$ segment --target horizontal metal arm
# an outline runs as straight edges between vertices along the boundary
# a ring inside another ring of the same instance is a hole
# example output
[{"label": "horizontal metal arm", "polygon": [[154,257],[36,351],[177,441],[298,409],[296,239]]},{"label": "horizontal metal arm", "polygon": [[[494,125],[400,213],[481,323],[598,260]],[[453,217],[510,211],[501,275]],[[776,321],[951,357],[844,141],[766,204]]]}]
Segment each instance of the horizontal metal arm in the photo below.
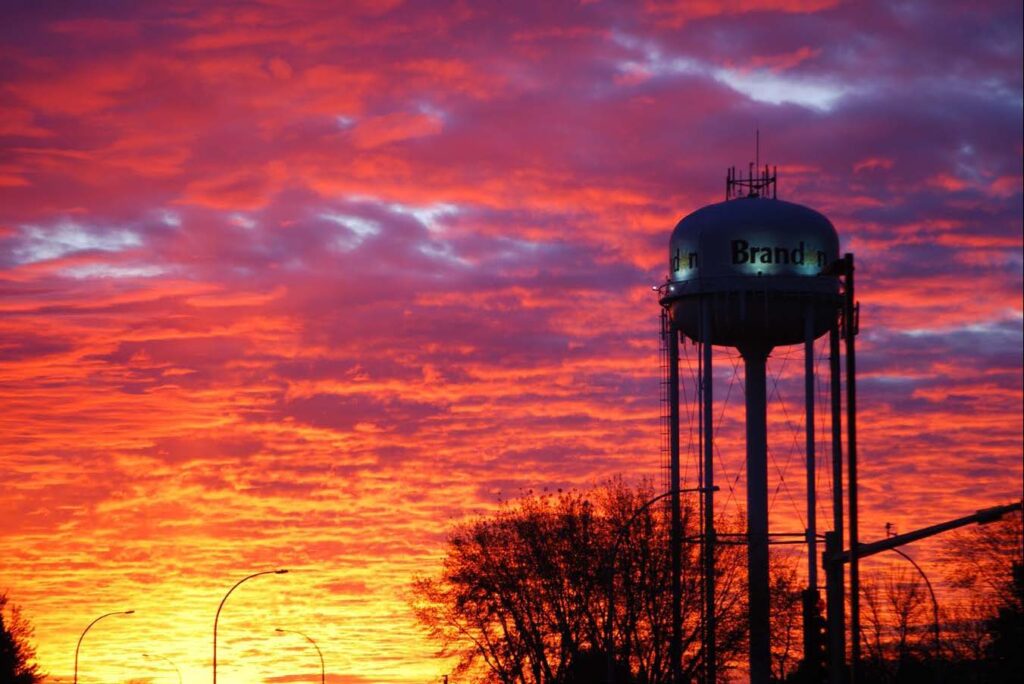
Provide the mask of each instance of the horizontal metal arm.
[{"label": "horizontal metal arm", "polygon": [[[971,515],[955,519],[903,534],[897,535],[871,543],[861,544],[857,547],[857,558],[863,558],[919,540],[974,523],[984,524],[996,521],[1012,511],[1022,509],[1022,501],[1010,504],[982,509]],[[846,550],[828,560],[835,562],[846,563],[850,561],[850,550]]]}]

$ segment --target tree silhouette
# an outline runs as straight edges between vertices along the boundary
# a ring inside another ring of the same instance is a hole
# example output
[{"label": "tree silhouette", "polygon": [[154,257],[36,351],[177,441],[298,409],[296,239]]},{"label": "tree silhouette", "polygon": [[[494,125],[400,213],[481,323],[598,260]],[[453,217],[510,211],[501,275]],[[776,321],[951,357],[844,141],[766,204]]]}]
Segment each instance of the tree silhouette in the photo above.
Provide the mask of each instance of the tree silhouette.
[{"label": "tree silhouette", "polygon": [[35,663],[35,650],[30,641],[34,631],[29,623],[22,615],[19,607],[10,603],[6,593],[0,593],[0,682],[7,684],[35,684],[42,681],[43,677]]},{"label": "tree silhouette", "polygon": [[784,681],[795,676],[802,661],[802,614],[801,593],[804,588],[798,577],[796,556],[777,554],[772,558],[770,596],[771,605],[770,624],[771,675],[774,681]]},{"label": "tree silhouette", "polygon": [[953,585],[969,592],[970,602],[955,616],[954,624],[945,630],[952,635],[953,654],[963,669],[956,674],[964,682],[1018,682],[1024,667],[1024,571],[1022,559],[1024,536],[1021,513],[1017,512],[998,522],[969,528],[951,534],[944,546],[944,556],[947,578]]},{"label": "tree silhouette", "polygon": [[941,643],[936,646],[932,602],[921,576],[901,566],[880,577],[862,581],[862,610],[863,666],[866,680],[883,684],[911,684],[940,681],[967,684],[995,684],[1020,681],[1020,674],[1024,669],[1021,645],[1024,641],[1024,568],[1021,562],[1022,544],[1020,513],[1016,513],[998,522],[962,529],[943,538],[942,566],[949,587],[963,590],[947,594],[939,608]]},{"label": "tree silhouette", "polygon": [[882,582],[864,581],[861,586],[862,602],[864,606],[862,635],[866,674],[870,681],[885,682],[924,681],[928,678],[920,674],[924,662],[933,656],[931,633],[929,629],[929,597],[920,576],[901,567],[886,575]]},{"label": "tree silhouette", "polygon": [[[416,578],[412,588],[412,606],[420,622],[440,645],[439,655],[458,658],[457,674],[480,681],[507,684],[596,684],[607,680],[609,645],[613,649],[617,682],[668,683],[670,672],[668,648],[671,630],[669,522],[665,505],[644,506],[656,495],[648,484],[633,489],[616,480],[588,492],[529,497],[505,506],[495,514],[457,527],[451,534],[440,576]],[[742,548],[722,545],[718,552],[718,651],[721,671],[727,672],[744,648]],[[683,546],[684,679],[693,679],[700,666],[700,625],[701,595],[697,515],[691,505],[685,505],[683,519],[685,540]],[[609,590],[614,598],[612,620],[608,619]]]},{"label": "tree silhouette", "polygon": [[1014,563],[1012,569],[1012,581],[1003,601],[996,609],[996,614],[986,622],[991,640],[988,645],[986,654],[990,663],[993,674],[993,681],[1006,682],[1017,681],[1024,669],[1024,656],[1022,656],[1022,644],[1024,644],[1024,563]]},{"label": "tree silhouette", "polygon": [[952,533],[945,539],[943,554],[946,570],[947,579],[955,586],[969,590],[988,601],[993,607],[1013,601],[1015,591],[1012,572],[1013,565],[1022,563],[1022,515],[1018,510],[997,522],[965,528]]}]

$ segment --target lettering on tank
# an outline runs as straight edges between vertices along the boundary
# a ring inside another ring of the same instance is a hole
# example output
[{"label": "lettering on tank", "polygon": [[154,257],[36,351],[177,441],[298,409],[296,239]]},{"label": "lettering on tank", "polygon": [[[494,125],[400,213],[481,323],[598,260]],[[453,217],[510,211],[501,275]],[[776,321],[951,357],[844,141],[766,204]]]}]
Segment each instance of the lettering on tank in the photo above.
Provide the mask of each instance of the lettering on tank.
[{"label": "lettering on tank", "polygon": [[795,265],[800,266],[810,264],[815,265],[819,268],[824,268],[827,263],[827,256],[825,251],[815,250],[809,254],[804,242],[800,242],[798,246],[791,249],[787,247],[752,245],[746,240],[738,239],[731,242],[731,264],[736,265],[749,264],[754,265],[771,264]]},{"label": "lettering on tank", "polygon": [[671,260],[671,272],[677,272],[683,269],[692,269],[697,267],[698,263],[698,253],[691,251],[683,254],[677,246]]}]

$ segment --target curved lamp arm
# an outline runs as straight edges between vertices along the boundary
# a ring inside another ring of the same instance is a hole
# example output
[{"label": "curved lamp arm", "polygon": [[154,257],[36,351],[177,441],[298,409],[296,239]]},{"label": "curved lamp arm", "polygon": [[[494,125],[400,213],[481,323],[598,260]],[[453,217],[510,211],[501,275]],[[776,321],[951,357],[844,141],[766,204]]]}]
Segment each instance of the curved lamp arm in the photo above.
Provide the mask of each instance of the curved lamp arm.
[{"label": "curved lamp arm", "polygon": [[74,678],[74,683],[77,684],[79,652],[82,641],[87,633],[96,623],[105,618],[115,615],[130,615],[135,613],[134,609],[126,611],[116,611],[104,614],[96,618],[84,629],[79,638],[76,646],[75,655]]},{"label": "curved lamp arm", "polygon": [[216,612],[213,633],[213,683],[216,684],[217,680],[217,630],[221,611],[227,599],[236,588],[245,582],[259,576],[271,574],[284,574],[288,573],[288,569],[278,569],[276,570],[264,571],[252,574],[243,578],[237,582],[230,588],[221,601]]},{"label": "curved lamp arm", "polygon": [[325,684],[325,670],[323,654],[314,640],[305,633],[296,630],[292,630],[277,628],[274,630],[279,633],[291,633],[299,635],[306,639],[316,650],[320,659],[321,669],[321,684]]},{"label": "curved lamp arm", "polygon": [[181,672],[177,665],[167,657],[159,655],[153,655],[146,653],[142,653],[143,658],[152,659],[158,659],[162,660],[166,662],[172,666],[176,672],[179,684],[182,684],[183,681]]},{"label": "curved lamp arm", "polygon": [[933,607],[933,627],[935,646],[935,655],[937,662],[941,657],[941,643],[940,632],[939,605],[931,583],[921,567],[916,562],[913,558],[898,548],[888,549],[893,551],[901,556],[911,563],[923,579],[930,594]]}]

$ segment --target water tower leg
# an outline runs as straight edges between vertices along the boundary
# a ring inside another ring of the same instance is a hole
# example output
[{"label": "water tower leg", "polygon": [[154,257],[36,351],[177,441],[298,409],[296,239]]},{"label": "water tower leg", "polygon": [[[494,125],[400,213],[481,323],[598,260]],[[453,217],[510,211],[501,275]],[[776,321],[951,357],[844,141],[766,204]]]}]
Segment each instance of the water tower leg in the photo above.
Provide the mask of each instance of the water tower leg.
[{"label": "water tower leg", "polygon": [[768,684],[770,679],[769,602],[767,456],[766,377],[766,361],[770,348],[744,348],[740,350],[745,362],[747,469],[748,565],[749,597],[749,651],[751,684]]},{"label": "water tower leg", "polygon": [[826,602],[827,630],[829,639],[828,684],[843,684],[844,680],[845,662],[844,607],[843,563],[835,558],[843,551],[839,532],[829,531],[825,533],[825,545],[824,560],[826,580]]},{"label": "water tower leg", "polygon": [[859,566],[858,495],[856,421],[856,383],[855,338],[857,333],[856,306],[854,294],[854,275],[853,254],[847,253],[844,257],[845,266],[844,307],[843,317],[846,347],[847,443],[848,491],[850,563],[850,634],[851,652],[850,667],[852,684],[861,683],[860,593]]},{"label": "water tower leg", "polygon": [[808,585],[802,595],[803,607],[803,646],[805,671],[817,673],[819,666],[821,644],[818,611],[819,594],[818,589],[818,564],[816,508],[816,467],[815,420],[814,325],[814,307],[808,302],[805,311],[805,342],[804,347],[806,462],[807,525],[806,536],[808,559]]},{"label": "water tower leg", "polygon": [[[842,550],[844,534],[843,497],[842,421],[840,363],[840,335],[837,322],[833,322],[829,334],[830,360],[830,389],[832,449],[833,509],[833,530],[825,536],[832,535],[832,550],[826,545],[826,558]],[[844,566],[837,562],[834,567],[826,560],[826,594],[829,648],[829,684],[842,684],[846,663]]]},{"label": "water tower leg", "polygon": [[[705,614],[704,650],[705,654],[705,684],[717,684],[717,665],[716,636],[717,624],[715,604],[715,563],[714,559],[716,540],[714,517],[714,469],[713,392],[713,363],[712,346],[711,342],[703,342],[702,346],[703,358],[702,399],[704,438],[704,481],[703,485],[705,538],[703,563]],[[711,331],[711,302],[706,300],[703,303],[703,330]]]},{"label": "water tower leg", "polygon": [[681,553],[682,533],[681,510],[680,472],[679,407],[679,329],[670,321],[669,334],[669,349],[670,373],[669,382],[670,428],[671,510],[671,552],[672,630],[670,650],[671,683],[682,684],[682,646],[681,574],[682,560]]}]

